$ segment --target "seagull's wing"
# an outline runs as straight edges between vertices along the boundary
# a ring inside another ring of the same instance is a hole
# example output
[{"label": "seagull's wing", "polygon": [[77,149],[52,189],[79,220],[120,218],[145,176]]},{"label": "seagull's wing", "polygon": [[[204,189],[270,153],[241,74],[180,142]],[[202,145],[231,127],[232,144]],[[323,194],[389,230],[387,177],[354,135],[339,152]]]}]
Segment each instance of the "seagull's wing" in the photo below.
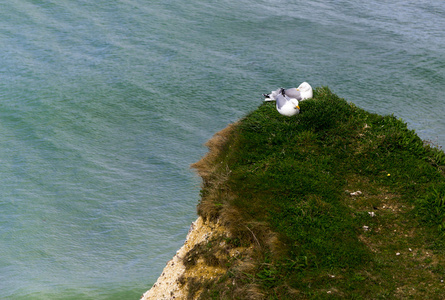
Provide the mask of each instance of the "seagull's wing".
[{"label": "seagull's wing", "polygon": [[290,98],[294,98],[300,101],[302,99],[301,92],[296,88],[292,88],[284,90],[285,95],[289,97]]},{"label": "seagull's wing", "polygon": [[280,93],[276,97],[276,105],[277,109],[281,109],[287,102],[288,101],[287,98]]}]

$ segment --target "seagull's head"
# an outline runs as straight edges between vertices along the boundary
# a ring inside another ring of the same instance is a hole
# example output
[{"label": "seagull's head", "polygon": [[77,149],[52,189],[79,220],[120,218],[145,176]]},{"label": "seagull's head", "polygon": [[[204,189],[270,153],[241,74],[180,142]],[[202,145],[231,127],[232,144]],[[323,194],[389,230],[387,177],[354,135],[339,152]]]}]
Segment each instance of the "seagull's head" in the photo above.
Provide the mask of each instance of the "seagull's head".
[{"label": "seagull's head", "polygon": [[290,102],[292,103],[294,109],[299,111],[300,109],[298,100],[294,98],[292,98],[291,100],[290,98]]},{"label": "seagull's head", "polygon": [[310,83],[304,82],[302,83],[298,86],[297,90],[302,91],[302,92],[312,90],[312,87],[308,84]]},{"label": "seagull's head", "polygon": [[305,82],[304,82],[297,88],[298,92],[299,90],[303,99],[309,99],[313,97],[313,92],[312,88],[309,83]]}]

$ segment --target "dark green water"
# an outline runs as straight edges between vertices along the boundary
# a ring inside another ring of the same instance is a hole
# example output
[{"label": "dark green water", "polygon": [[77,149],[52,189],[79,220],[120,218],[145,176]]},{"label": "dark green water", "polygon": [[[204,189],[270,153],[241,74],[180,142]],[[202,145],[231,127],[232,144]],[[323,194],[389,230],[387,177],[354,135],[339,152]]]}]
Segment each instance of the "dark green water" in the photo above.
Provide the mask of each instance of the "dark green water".
[{"label": "dark green water", "polygon": [[445,3],[431,0],[427,5],[416,1],[383,2],[370,0],[366,4],[355,1],[161,1],[124,0],[120,1],[12,0],[0,5],[0,160],[1,164],[0,231],[0,299],[138,299],[156,280],[166,263],[182,244],[190,224],[196,217],[195,208],[199,198],[199,179],[188,167],[207,152],[202,144],[216,132],[260,105],[262,94],[278,87],[291,87],[307,80],[313,87],[327,85],[340,96],[372,112],[395,115],[403,119],[423,138],[445,146],[445,36]]}]

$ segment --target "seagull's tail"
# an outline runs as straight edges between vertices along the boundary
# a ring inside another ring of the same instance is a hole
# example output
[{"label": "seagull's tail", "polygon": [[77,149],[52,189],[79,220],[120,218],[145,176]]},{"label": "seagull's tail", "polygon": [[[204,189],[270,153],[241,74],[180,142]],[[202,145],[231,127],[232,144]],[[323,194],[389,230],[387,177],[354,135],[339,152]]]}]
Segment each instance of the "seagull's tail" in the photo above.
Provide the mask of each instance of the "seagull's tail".
[{"label": "seagull's tail", "polygon": [[263,95],[265,98],[264,102],[265,101],[275,101],[275,98],[270,96],[272,95],[270,94],[263,94]]},{"label": "seagull's tail", "polygon": [[265,101],[276,101],[276,97],[281,93],[283,93],[284,89],[281,88],[268,94],[263,94],[263,95],[265,98],[264,102]]}]

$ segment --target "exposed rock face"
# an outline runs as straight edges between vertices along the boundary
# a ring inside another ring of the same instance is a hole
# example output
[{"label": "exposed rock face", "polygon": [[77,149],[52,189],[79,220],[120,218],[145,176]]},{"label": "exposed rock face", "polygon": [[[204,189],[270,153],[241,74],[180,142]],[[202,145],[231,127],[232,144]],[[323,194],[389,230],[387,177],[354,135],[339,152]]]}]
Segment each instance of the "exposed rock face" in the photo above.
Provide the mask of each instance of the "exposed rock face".
[{"label": "exposed rock face", "polygon": [[204,222],[200,216],[196,221],[192,223],[191,227],[184,244],[177,252],[173,258],[169,261],[158,279],[151,289],[142,296],[142,300],[154,299],[158,300],[163,299],[185,299],[187,296],[187,277],[200,278],[201,280],[212,279],[220,276],[227,271],[223,268],[205,265],[202,261],[198,260],[192,269],[186,271],[186,267],[184,264],[184,259],[187,255],[195,246],[205,242],[218,235],[226,235],[227,233],[222,225],[218,223],[208,222]]}]

